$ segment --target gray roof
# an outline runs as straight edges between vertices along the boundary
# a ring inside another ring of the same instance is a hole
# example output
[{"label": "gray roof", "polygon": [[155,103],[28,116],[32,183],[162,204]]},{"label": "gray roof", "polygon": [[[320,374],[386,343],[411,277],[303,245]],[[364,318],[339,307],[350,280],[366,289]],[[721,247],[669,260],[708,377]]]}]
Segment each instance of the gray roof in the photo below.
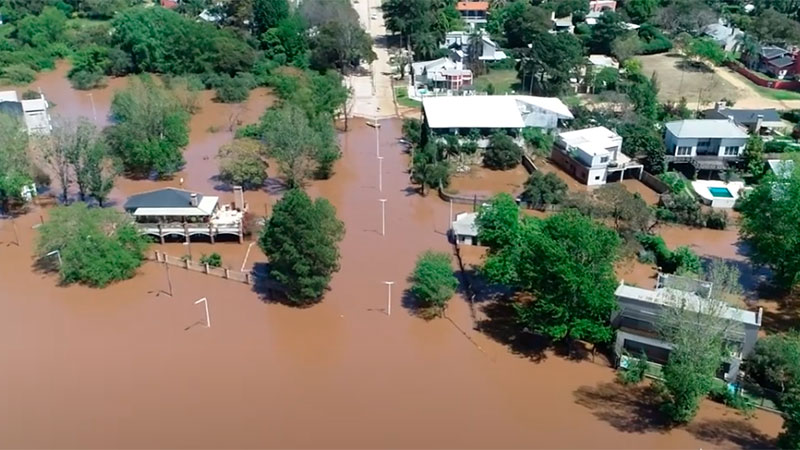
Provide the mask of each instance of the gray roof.
[{"label": "gray roof", "polygon": [[787,67],[793,64],[794,64],[794,59],[788,56],[783,56],[785,57],[782,57],[770,60],[768,63],[769,64],[776,67],[781,68]]},{"label": "gray roof", "polygon": [[688,120],[676,121],[666,123],[666,130],[678,138],[747,138],[748,134],[740,128],[732,121],[725,119],[692,119]]},{"label": "gray roof", "polygon": [[783,48],[775,46],[763,46],[760,50],[760,55],[767,59],[771,59],[783,56],[790,53],[789,51]]},{"label": "gray roof", "polygon": [[776,109],[738,109],[722,108],[718,111],[714,109],[706,110],[706,117],[711,118],[726,119],[732,116],[735,122],[748,125],[756,123],[760,114],[764,122],[780,122],[781,120],[780,116]]},{"label": "gray roof", "polygon": [[[192,192],[175,188],[166,188],[130,196],[124,205],[124,209],[129,210],[140,208],[178,208],[191,206],[191,198]],[[198,204],[202,199],[204,195],[197,193],[197,198]]]},{"label": "gray roof", "polygon": [[23,116],[23,111],[21,102],[0,101],[0,112],[8,114],[8,115],[20,117]]},{"label": "gray roof", "polygon": [[472,236],[474,237],[478,235],[478,229],[475,221],[477,217],[477,213],[461,213],[456,216],[456,220],[452,224],[452,228],[456,236]]},{"label": "gray roof", "polygon": [[738,28],[733,27],[729,27],[721,23],[714,23],[709,25],[704,29],[704,33],[709,36],[713,38],[716,42],[723,42],[727,43],[733,38],[734,38],[742,33]]}]

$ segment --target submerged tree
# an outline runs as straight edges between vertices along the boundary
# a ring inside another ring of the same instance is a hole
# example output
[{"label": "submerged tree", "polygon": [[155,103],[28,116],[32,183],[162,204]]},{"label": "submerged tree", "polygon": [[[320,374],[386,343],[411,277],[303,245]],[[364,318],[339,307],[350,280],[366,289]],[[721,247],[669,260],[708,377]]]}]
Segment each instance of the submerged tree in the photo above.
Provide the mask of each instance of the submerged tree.
[{"label": "submerged tree", "polygon": [[305,192],[298,189],[291,189],[275,205],[272,215],[267,222],[259,239],[259,245],[269,259],[269,275],[283,285],[288,301],[298,305],[310,304],[320,300],[330,281],[332,274],[339,269],[339,253],[338,244],[344,236],[344,224],[337,219],[335,209],[326,199],[320,198],[312,201]]},{"label": "submerged tree", "polygon": [[10,199],[21,199],[23,186],[32,183],[32,171],[33,167],[28,150],[28,137],[23,124],[16,118],[0,112],[0,205],[4,210]]},{"label": "submerged tree", "polygon": [[253,189],[262,187],[267,178],[268,163],[264,157],[264,150],[259,142],[251,139],[238,139],[221,147],[218,152],[220,180],[231,185],[239,185],[246,189]]},{"label": "submerged tree", "polygon": [[548,205],[553,205],[562,203],[566,198],[568,188],[566,183],[562,180],[554,173],[550,172],[545,174],[539,171],[534,171],[525,184],[524,190],[520,197],[531,207],[541,209]]},{"label": "submerged tree", "polygon": [[411,279],[412,285],[410,289],[411,293],[421,302],[424,307],[432,309],[434,314],[442,314],[447,303],[454,294],[459,282],[453,274],[450,254],[442,252],[427,251],[418,257]]}]

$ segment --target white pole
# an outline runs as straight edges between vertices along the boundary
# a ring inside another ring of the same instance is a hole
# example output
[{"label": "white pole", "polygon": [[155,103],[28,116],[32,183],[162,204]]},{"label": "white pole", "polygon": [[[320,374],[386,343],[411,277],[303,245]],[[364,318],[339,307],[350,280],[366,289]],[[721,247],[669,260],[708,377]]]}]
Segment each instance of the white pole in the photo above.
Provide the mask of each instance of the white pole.
[{"label": "white pole", "polygon": [[380,156],[379,137],[379,127],[380,125],[378,121],[377,114],[375,117],[375,122],[374,122],[376,133],[376,156]]},{"label": "white pole", "polygon": [[382,192],[382,166],[383,156],[378,156],[379,164],[379,191]]},{"label": "white pole", "polygon": [[384,282],[388,287],[387,311],[387,315],[390,316],[391,314],[391,287],[394,282],[392,281],[384,281]]},{"label": "white pole", "polygon": [[385,204],[387,200],[385,199],[380,199],[380,200],[382,207],[382,235],[385,236]]},{"label": "white pole", "polygon": [[194,304],[197,304],[201,302],[204,302],[206,317],[206,321],[207,325],[210,329],[210,318],[208,306],[207,298],[204,297],[194,302]]},{"label": "white pole", "polygon": [[93,98],[93,93],[90,92],[88,95],[89,96],[91,101],[94,119],[94,122],[97,123],[97,117],[95,104]]}]

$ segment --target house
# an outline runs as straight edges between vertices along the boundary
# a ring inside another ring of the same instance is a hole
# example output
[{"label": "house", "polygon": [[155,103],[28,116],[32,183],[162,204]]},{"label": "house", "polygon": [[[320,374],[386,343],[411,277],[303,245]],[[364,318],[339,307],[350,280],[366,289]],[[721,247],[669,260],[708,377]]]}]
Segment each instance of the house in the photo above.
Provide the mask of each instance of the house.
[{"label": "house", "polygon": [[478,229],[475,221],[477,217],[477,213],[460,213],[456,215],[456,220],[452,222],[451,230],[451,234],[454,241],[459,244],[474,245],[478,245]]},{"label": "house", "polygon": [[422,108],[423,120],[429,132],[435,136],[453,135],[476,138],[479,146],[485,148],[488,144],[488,137],[495,132],[504,131],[516,137],[518,143],[522,143],[521,134],[522,128],[531,127],[553,129],[557,127],[560,120],[569,120],[574,118],[566,105],[559,98],[554,98],[518,95],[475,95],[471,96],[424,97]]},{"label": "house", "polygon": [[610,56],[598,54],[591,54],[588,59],[590,64],[598,71],[603,68],[608,68],[619,69],[619,62],[614,58]]},{"label": "house", "polygon": [[39,98],[23,100],[19,100],[16,91],[4,91],[0,93],[0,111],[19,118],[24,122],[27,132],[31,135],[49,135],[52,130],[51,120],[48,112],[49,104],[43,95],[39,94]]},{"label": "house", "polygon": [[790,51],[781,47],[773,46],[762,46],[759,52],[759,66],[760,70],[778,79],[791,78],[797,76],[800,71],[800,58],[796,49]]},{"label": "house", "polygon": [[617,181],[624,178],[626,170],[631,170],[640,178],[643,171],[643,165],[633,160],[621,152],[622,137],[604,126],[590,128],[560,133],[551,152],[551,159],[579,181],[589,186],[595,186],[602,185],[609,181]]},{"label": "house", "polygon": [[665,123],[665,139],[667,162],[686,163],[693,163],[698,170],[724,170],[727,166],[726,161],[738,159],[745,147],[748,134],[731,119],[690,119]]},{"label": "house", "polygon": [[[494,41],[490,39],[489,34],[483,30],[479,30],[480,41],[479,60],[484,61],[498,61],[506,59],[507,56]],[[472,33],[467,31],[450,31],[445,36],[445,40],[441,47],[445,48],[463,50],[468,49],[471,43]],[[465,55],[469,55],[468,50]]]},{"label": "house", "polygon": [[213,244],[216,235],[229,235],[238,236],[240,241],[243,239],[243,215],[247,205],[244,205],[240,187],[235,187],[236,196],[240,199],[239,209],[234,205],[219,206],[219,198],[215,196],[207,196],[197,193],[174,188],[166,188],[142,193],[129,197],[124,206],[124,210],[133,216],[136,223],[142,233],[158,237],[163,244],[165,236],[176,235],[184,237],[188,241],[192,235],[207,235]]},{"label": "house", "polygon": [[180,4],[179,0],[160,0],[160,6],[167,9],[177,9]]},{"label": "house", "polygon": [[488,1],[483,1],[467,0],[465,1],[458,1],[456,4],[456,9],[460,14],[462,18],[471,28],[482,27],[486,24],[488,19],[489,3]]},{"label": "house", "polygon": [[411,68],[411,82],[415,92],[420,86],[430,90],[437,91],[458,90],[465,86],[471,86],[473,79],[473,75],[471,70],[464,68],[463,63],[463,53],[459,50],[451,50],[450,56],[440,58],[435,60],[412,63]]},{"label": "house", "polygon": [[589,3],[589,12],[601,12],[606,10],[615,11],[617,4],[616,0],[591,0]]},{"label": "house", "polygon": [[[605,9],[601,10],[590,11],[585,18],[585,23],[590,26],[594,26],[605,11]],[[628,22],[622,22],[621,24],[623,28],[630,31],[639,29],[640,25]]]},{"label": "house", "polygon": [[724,50],[730,52],[734,51],[739,43],[739,39],[744,33],[739,29],[733,26],[726,25],[723,18],[719,18],[718,22],[706,26],[703,30],[703,34],[709,37],[713,40]]},{"label": "house", "polygon": [[[652,290],[624,284],[622,281],[615,291],[618,307],[612,314],[611,323],[616,330],[615,354],[621,358],[624,352],[634,356],[644,353],[650,362],[662,365],[667,362],[672,345],[663,339],[658,332],[659,322],[662,315],[671,308],[683,308],[687,311],[703,314],[711,312],[706,306],[710,300],[710,294],[713,287],[711,283],[692,280],[672,275],[659,275],[656,288]],[[725,328],[725,340],[730,346],[728,356],[722,361],[719,376],[729,382],[735,382],[738,377],[740,364],[752,351],[755,345],[762,319],[762,310],[748,311],[726,305],[718,305],[721,323]]]},{"label": "house", "polygon": [[572,17],[572,13],[564,17],[556,17],[555,12],[551,12],[551,21],[553,24],[553,28],[552,32],[567,32],[571,34],[574,33],[574,28]]},{"label": "house", "polygon": [[735,123],[749,132],[755,134],[769,134],[786,127],[776,109],[772,108],[766,109],[740,109],[726,108],[724,102],[717,102],[714,108],[704,111],[705,118],[710,119],[732,119]]}]

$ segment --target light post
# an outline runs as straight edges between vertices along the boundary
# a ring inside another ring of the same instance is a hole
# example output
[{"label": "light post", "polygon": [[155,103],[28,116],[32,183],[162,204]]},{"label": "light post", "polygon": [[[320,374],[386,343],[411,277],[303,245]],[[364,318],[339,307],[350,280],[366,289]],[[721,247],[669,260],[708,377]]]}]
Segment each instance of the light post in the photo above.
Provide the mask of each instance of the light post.
[{"label": "light post", "polygon": [[391,316],[391,288],[394,283],[393,281],[384,281],[384,282],[388,287],[387,311],[387,316]]},{"label": "light post", "polygon": [[205,297],[194,302],[194,304],[198,304],[203,301],[205,308],[206,320],[206,324],[209,329],[210,327],[210,320],[207,297],[206,299]]},{"label": "light post", "polygon": [[58,264],[59,262],[59,268],[62,264],[62,260],[61,255],[59,250],[54,250],[52,251],[47,253],[45,256],[53,256],[53,255],[57,256]]},{"label": "light post", "polygon": [[380,126],[377,115],[376,114],[374,123],[374,127],[376,131],[376,156],[380,157],[379,136],[379,132]]},{"label": "light post", "polygon": [[385,236],[385,206],[387,199],[380,199],[382,212],[382,236]]},{"label": "light post", "polygon": [[92,107],[94,120],[95,124],[97,123],[97,115],[96,110],[95,103],[93,99],[93,93],[89,92],[88,95],[90,99]]},{"label": "light post", "polygon": [[382,192],[382,162],[384,158],[383,156],[378,156],[379,166],[379,192]]}]

